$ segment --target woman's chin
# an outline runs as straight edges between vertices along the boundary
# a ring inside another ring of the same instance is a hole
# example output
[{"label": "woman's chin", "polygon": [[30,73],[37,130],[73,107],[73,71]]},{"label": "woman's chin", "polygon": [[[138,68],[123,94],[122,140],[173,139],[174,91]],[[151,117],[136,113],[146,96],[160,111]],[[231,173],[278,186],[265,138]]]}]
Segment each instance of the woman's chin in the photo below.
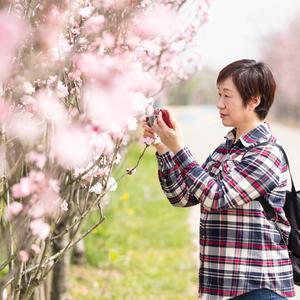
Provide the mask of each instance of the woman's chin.
[{"label": "woman's chin", "polygon": [[231,127],[234,126],[230,123],[232,122],[229,122],[226,120],[222,119],[222,123],[224,127]]}]

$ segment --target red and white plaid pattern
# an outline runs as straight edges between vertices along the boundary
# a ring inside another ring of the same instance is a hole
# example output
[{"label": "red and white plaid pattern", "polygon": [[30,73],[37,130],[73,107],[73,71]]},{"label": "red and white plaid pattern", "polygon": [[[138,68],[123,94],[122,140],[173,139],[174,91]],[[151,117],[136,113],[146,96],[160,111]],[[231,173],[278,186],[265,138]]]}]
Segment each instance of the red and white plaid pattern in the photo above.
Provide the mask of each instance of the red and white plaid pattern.
[{"label": "red and white plaid pattern", "polygon": [[291,297],[295,296],[292,269],[287,248],[273,221],[268,220],[260,203],[254,200],[263,195],[275,210],[279,227],[287,241],[290,227],[283,210],[288,174],[287,165],[279,148],[273,145],[260,146],[257,144],[270,140],[275,143],[276,139],[271,135],[268,123],[263,123],[244,135],[234,145],[235,128],[226,135],[226,142],[221,144],[207,159],[203,165],[197,164],[187,146],[174,155],[170,152],[160,155],[156,152],[159,168],[158,173],[162,189],[172,205],[182,207],[187,207],[201,203],[200,234],[200,251],[199,294],[202,299],[227,299],[260,288],[268,288],[285,297]]}]

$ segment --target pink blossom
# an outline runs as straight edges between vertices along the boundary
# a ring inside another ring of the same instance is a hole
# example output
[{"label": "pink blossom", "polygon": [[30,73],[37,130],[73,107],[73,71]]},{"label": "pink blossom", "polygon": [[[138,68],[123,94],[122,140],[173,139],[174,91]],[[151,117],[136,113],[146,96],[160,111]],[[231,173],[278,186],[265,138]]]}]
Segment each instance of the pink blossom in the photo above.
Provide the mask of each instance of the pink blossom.
[{"label": "pink blossom", "polygon": [[21,262],[25,263],[29,260],[29,256],[28,252],[24,251],[26,250],[22,250],[20,251],[19,252],[19,257],[21,261]]},{"label": "pink blossom", "polygon": [[47,86],[50,86],[55,83],[57,79],[57,75],[53,76],[49,76],[48,80],[47,81]]},{"label": "pink blossom", "polygon": [[120,79],[122,83],[122,85],[132,92],[134,92],[146,94],[153,94],[153,91],[155,91],[159,90],[160,86],[160,80],[149,73],[145,72],[138,67],[138,66],[131,64],[131,66],[130,67],[130,62],[128,62],[128,66],[125,75],[124,73],[124,78]]},{"label": "pink blossom", "polygon": [[107,183],[107,187],[108,191],[116,191],[118,186],[118,184],[114,178],[112,177],[110,177]]},{"label": "pink blossom", "polygon": [[25,177],[21,178],[20,182],[12,186],[12,193],[14,198],[17,198],[26,197],[32,194],[40,191],[46,188],[46,178],[44,173],[31,170],[28,177]]},{"label": "pink blossom", "polygon": [[51,90],[47,89],[49,90],[42,90],[37,93],[36,97],[38,110],[43,117],[48,121],[52,123],[57,125],[60,124],[66,120],[67,113],[63,105],[60,103]]},{"label": "pink blossom", "polygon": [[27,159],[29,162],[33,162],[36,163],[36,164],[39,169],[43,169],[44,166],[47,160],[46,156],[42,154],[40,154],[34,151],[32,151],[27,154]]},{"label": "pink blossom", "polygon": [[107,154],[113,152],[114,148],[114,144],[109,134],[105,133],[100,133],[102,134],[97,133],[93,132],[95,133],[91,133],[90,140],[89,138],[90,143],[94,150],[94,152],[101,154]]},{"label": "pink blossom", "polygon": [[176,29],[178,29],[177,15],[171,9],[166,6],[162,5],[158,5],[155,7],[151,7],[151,9],[145,10],[141,12],[140,16],[136,17],[132,26],[132,31],[136,33],[140,37],[143,39],[151,39],[157,37],[170,37],[176,33]]},{"label": "pink blossom", "polygon": [[39,30],[37,36],[38,40],[43,48],[46,49],[50,49],[56,46],[57,46],[58,42],[63,30],[63,24],[65,21],[65,17],[64,15],[59,13],[58,9],[53,7],[52,11],[55,13],[50,13],[47,15],[47,19],[39,26]]},{"label": "pink blossom", "polygon": [[0,11],[0,46],[1,44],[0,51],[0,80],[6,80],[10,74],[12,67],[12,63],[9,58],[14,57],[16,50],[20,45],[23,41],[25,36],[24,32],[26,32],[27,24],[22,20],[18,17],[12,14],[5,11]]},{"label": "pink blossom", "polygon": [[93,12],[95,8],[91,6],[85,6],[87,7],[80,8],[79,11],[79,15],[85,18],[86,18],[90,17]]},{"label": "pink blossom", "polygon": [[77,72],[79,71],[86,76],[92,77],[96,77],[99,72],[99,64],[98,59],[95,54],[89,53],[85,53],[81,55],[80,56],[74,57],[74,59],[76,63]]},{"label": "pink blossom", "polygon": [[58,98],[63,98],[69,95],[68,89],[67,86],[65,86],[60,80],[57,85],[56,94]]},{"label": "pink blossom", "polygon": [[9,204],[7,208],[6,214],[6,218],[9,220],[11,220],[22,211],[23,207],[23,205],[21,203],[17,202],[13,202]]},{"label": "pink blossom", "polygon": [[143,144],[150,145],[155,141],[155,139],[148,137],[144,138],[144,136],[141,141]]},{"label": "pink blossom", "polygon": [[51,188],[54,192],[59,193],[60,190],[59,181],[55,179],[49,179],[48,184],[50,189]]},{"label": "pink blossom", "polygon": [[98,182],[99,183],[97,183],[93,186],[90,188],[90,192],[92,192],[96,194],[101,194],[101,193],[103,189],[102,185]]},{"label": "pink blossom", "polygon": [[30,82],[24,82],[24,91],[25,93],[30,95],[30,94],[34,93],[35,89]]},{"label": "pink blossom", "polygon": [[126,80],[127,71],[132,68],[131,66],[133,63],[129,56],[124,54],[122,55],[112,57],[107,55],[108,56],[101,56],[91,53],[86,53],[78,56],[74,59],[77,69],[81,71],[85,78],[91,82],[96,83],[107,89],[113,90],[113,89],[123,85],[123,81],[125,81],[125,79],[127,84],[130,79]]},{"label": "pink blossom", "polygon": [[140,50],[144,51],[150,56],[155,56],[159,55],[162,49],[160,44],[156,42],[153,40],[143,40],[140,44],[138,50]]},{"label": "pink blossom", "polygon": [[101,31],[104,25],[105,21],[105,17],[102,15],[95,15],[97,16],[93,16],[86,21],[84,27],[85,32],[88,34],[92,34],[97,33]]},{"label": "pink blossom", "polygon": [[31,249],[35,254],[39,254],[41,250],[39,246],[35,244],[33,244],[31,245]]},{"label": "pink blossom", "polygon": [[114,142],[118,141],[123,138],[125,134],[125,130],[128,128],[125,126],[126,129],[120,130],[117,128],[112,128],[110,129],[110,133],[111,137]]},{"label": "pink blossom", "polygon": [[50,228],[49,224],[45,223],[42,219],[36,219],[30,222],[30,228],[33,234],[38,236],[40,239],[45,240],[49,234],[50,232]]},{"label": "pink blossom", "polygon": [[9,115],[9,104],[8,106],[0,96],[0,123],[1,123],[5,122]]},{"label": "pink blossom", "polygon": [[148,101],[150,102],[146,105],[145,109],[145,113],[148,117],[149,116],[153,115],[154,112],[153,101]]},{"label": "pink blossom", "polygon": [[81,130],[77,128],[73,127],[65,127],[56,132],[53,139],[51,149],[52,147],[52,154],[62,166],[67,167],[65,168],[79,167],[83,166],[87,164],[91,158],[92,154],[91,147],[89,146],[89,142],[87,138]]},{"label": "pink blossom", "polygon": [[7,133],[9,137],[13,138],[17,138],[22,144],[31,146],[36,143],[43,133],[45,128],[43,122],[36,117],[29,113],[20,112],[12,113],[7,121]]},{"label": "pink blossom", "polygon": [[32,201],[32,206],[29,213],[32,217],[36,218],[40,218],[46,216],[53,217],[58,211],[60,206],[60,202],[61,202],[59,194],[49,189],[47,189],[42,192],[40,192],[36,198]]},{"label": "pink blossom", "polygon": [[116,9],[114,10],[121,9],[123,6],[124,8],[124,5],[128,4],[128,0],[101,0],[102,4],[105,8]]},{"label": "pink blossom", "polygon": [[68,78],[76,81],[81,81],[81,72],[78,70],[74,70],[74,71],[69,73],[68,76]]},{"label": "pink blossom", "polygon": [[101,45],[105,47],[106,48],[110,48],[114,46],[115,41],[115,37],[110,33],[106,31],[102,33],[102,40]]},{"label": "pink blossom", "polygon": [[153,103],[153,98],[147,98],[143,93],[139,92],[134,92],[136,93],[130,93],[129,96],[131,99],[133,106],[133,108],[136,114],[144,115],[147,106],[149,106],[149,104]]},{"label": "pink blossom", "polygon": [[23,105],[25,106],[26,112],[33,113],[35,113],[37,110],[37,106],[36,99],[31,96],[27,95],[24,96],[20,99]]},{"label": "pink blossom", "polygon": [[5,47],[1,47],[1,53],[2,51],[6,51],[9,53],[15,49],[21,42],[24,38],[24,29],[26,29],[26,25],[24,20],[22,20],[17,16],[7,12],[8,11],[0,11],[0,41],[1,45],[5,45]]},{"label": "pink blossom", "polygon": [[68,211],[68,204],[65,200],[61,203],[60,208],[64,211]]},{"label": "pink blossom", "polygon": [[31,172],[30,170],[29,176],[32,181],[33,182],[39,185],[40,189],[45,186],[46,182],[47,182],[46,180],[46,176],[42,171],[38,171],[32,170]]},{"label": "pink blossom", "polygon": [[65,16],[62,14],[58,14],[54,20],[50,20],[48,14],[48,20],[39,27],[39,31],[37,36],[39,41],[42,48],[48,52],[48,55],[51,60],[55,61],[64,59],[66,54],[72,49],[68,41],[65,37],[63,31],[64,33],[64,26]]},{"label": "pink blossom", "polygon": [[[86,167],[78,168],[74,168],[73,173],[75,177],[77,177],[81,175],[83,173],[85,173],[82,178],[85,180],[90,181],[93,179],[95,172],[95,171],[97,168],[96,166],[91,169],[93,162],[90,162]],[[85,172],[89,169],[89,170],[86,174]]]},{"label": "pink blossom", "polygon": [[103,167],[105,168],[99,168],[98,173],[97,171],[97,176],[102,177],[107,176],[109,174],[110,170],[108,167]]},{"label": "pink blossom", "polygon": [[136,130],[138,126],[136,118],[132,117],[129,117],[128,120],[127,127],[129,131],[134,131]]},{"label": "pink blossom", "polygon": [[12,193],[14,198],[20,198],[29,196],[34,190],[34,185],[31,179],[27,177],[23,177],[22,179],[21,177],[20,183],[12,185]]},{"label": "pink blossom", "polygon": [[134,49],[139,46],[141,42],[141,38],[137,36],[137,35],[132,32],[128,31],[130,32],[127,32],[126,40],[126,44],[131,48],[129,49]]},{"label": "pink blossom", "polygon": [[135,107],[132,97],[126,89],[122,91],[122,87],[116,88],[110,91],[102,89],[96,86],[87,86],[85,89],[83,98],[85,110],[88,116],[93,123],[98,125],[103,129],[109,130],[116,133],[121,133],[126,126],[127,126],[128,118],[132,117],[136,114]]}]

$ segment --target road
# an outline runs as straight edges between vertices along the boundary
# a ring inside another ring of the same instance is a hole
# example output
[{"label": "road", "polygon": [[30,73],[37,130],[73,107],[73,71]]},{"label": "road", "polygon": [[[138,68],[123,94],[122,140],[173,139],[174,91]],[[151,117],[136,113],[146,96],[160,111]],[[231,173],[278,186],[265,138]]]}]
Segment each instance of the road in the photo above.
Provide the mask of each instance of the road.
[{"label": "road", "polygon": [[[224,141],[224,137],[230,129],[223,127],[221,120],[218,114],[217,109],[212,106],[191,106],[187,107],[173,107],[169,109],[174,115],[184,135],[185,144],[190,148],[194,156],[199,163],[203,163],[206,158],[220,143]],[[300,144],[300,129],[293,128],[276,123],[270,122],[271,129],[272,133],[276,136],[284,147],[287,154],[288,155],[294,182],[298,191],[300,188],[300,158],[299,154]],[[190,209],[189,223],[194,243],[198,250],[199,219],[199,206],[195,206]],[[296,287],[296,299],[300,299],[300,287]],[[195,259],[198,264],[198,251],[195,254]]]}]

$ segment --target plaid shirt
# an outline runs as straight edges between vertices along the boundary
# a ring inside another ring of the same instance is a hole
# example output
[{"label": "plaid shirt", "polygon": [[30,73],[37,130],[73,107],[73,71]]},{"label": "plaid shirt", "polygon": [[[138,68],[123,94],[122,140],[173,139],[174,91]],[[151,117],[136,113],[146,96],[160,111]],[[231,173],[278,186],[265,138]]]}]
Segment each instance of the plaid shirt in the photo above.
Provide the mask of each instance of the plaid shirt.
[{"label": "plaid shirt", "polygon": [[[199,294],[202,299],[227,299],[260,288],[268,288],[285,297],[291,297],[295,296],[292,269],[287,248],[285,244],[288,238],[290,227],[283,210],[288,176],[288,169],[282,153],[279,148],[273,145],[255,146],[258,144],[270,140],[274,142],[277,140],[271,135],[268,123],[263,123],[241,137],[234,144],[235,128],[226,135],[226,142],[221,144],[207,159],[202,166],[197,163],[187,146],[174,155],[170,152],[160,155],[156,152],[159,167],[158,171],[161,187],[172,205],[182,207],[187,207],[201,203],[200,234],[200,251]],[[254,200],[263,195],[275,210],[277,220],[268,220],[260,203]],[[283,239],[274,225],[276,221],[283,234]]]}]

